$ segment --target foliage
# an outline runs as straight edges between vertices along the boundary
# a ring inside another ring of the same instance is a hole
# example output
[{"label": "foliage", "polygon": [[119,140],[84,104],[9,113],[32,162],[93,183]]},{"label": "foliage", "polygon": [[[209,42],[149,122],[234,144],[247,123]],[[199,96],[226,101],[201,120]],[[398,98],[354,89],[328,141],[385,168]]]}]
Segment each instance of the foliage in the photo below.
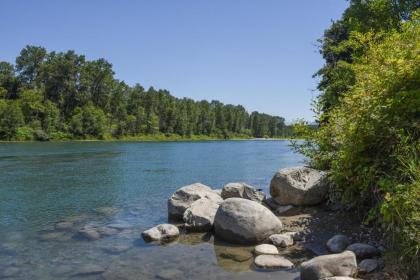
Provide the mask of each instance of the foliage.
[{"label": "foliage", "polygon": [[[411,7],[419,8],[413,1],[395,1],[373,0],[369,1],[352,1],[339,23],[335,23],[326,33],[322,51],[327,64],[318,73],[322,77],[319,86],[321,94],[315,105],[315,109],[320,109],[318,129],[310,129],[302,122],[295,126],[296,132],[304,135],[304,141],[294,144],[295,148],[309,157],[309,164],[317,168],[328,170],[334,185],[330,199],[339,198],[342,202],[366,212],[366,222],[382,222],[387,231],[390,245],[412,274],[419,271],[418,263],[420,242],[419,219],[420,184],[419,180],[420,130],[420,30],[419,11],[403,9],[396,9],[404,3]],[[403,21],[403,16],[408,17],[407,21]]]},{"label": "foliage", "polygon": [[283,118],[255,112],[249,114],[242,106],[226,105],[218,101],[196,101],[186,98],[176,98],[166,90],[157,90],[152,87],[146,90],[138,84],[132,87],[114,78],[114,72],[111,64],[104,59],[90,61],[73,51],[61,52],[47,52],[45,48],[27,45],[16,59],[16,66],[6,62],[0,62],[0,102],[9,102],[14,100],[20,109],[14,108],[23,114],[23,122],[16,122],[17,127],[13,128],[5,116],[0,120],[10,124],[0,127],[0,139],[6,140],[89,139],[117,138],[122,139],[129,137],[140,139],[145,135],[153,135],[158,138],[162,135],[179,135],[182,139],[200,135],[208,137],[226,138],[243,136],[248,137],[287,137],[291,135],[291,128],[286,125]]}]

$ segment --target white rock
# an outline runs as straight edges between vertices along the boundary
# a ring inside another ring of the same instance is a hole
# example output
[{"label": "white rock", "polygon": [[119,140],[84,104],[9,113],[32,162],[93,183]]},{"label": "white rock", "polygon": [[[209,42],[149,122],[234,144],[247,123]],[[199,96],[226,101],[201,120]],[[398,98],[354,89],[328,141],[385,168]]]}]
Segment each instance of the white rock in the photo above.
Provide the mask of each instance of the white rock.
[{"label": "white rock", "polygon": [[350,251],[345,251],[338,254],[334,254],[319,256],[311,259],[301,264],[301,280],[317,280],[329,277],[340,276],[353,276],[357,271],[357,266],[356,257],[354,253]]},{"label": "white rock", "polygon": [[266,240],[270,235],[281,232],[282,228],[282,223],[270,210],[258,203],[250,200],[239,198],[228,198],[220,206],[216,214],[214,226],[216,236],[220,238],[233,243],[252,244],[259,243]]},{"label": "white rock", "polygon": [[142,231],[142,236],[143,238],[146,242],[157,241],[167,242],[172,240],[178,237],[179,235],[179,230],[176,226],[169,224],[161,224],[159,225],[154,227],[150,229],[143,232]]},{"label": "white rock", "polygon": [[206,198],[216,203],[220,204],[224,200],[218,194],[209,187],[204,185],[200,183],[196,183],[191,185],[185,186],[179,189],[169,198],[168,203],[168,214],[169,220],[182,220],[185,212],[191,205],[195,201],[202,198]]},{"label": "white rock", "polygon": [[213,201],[206,198],[201,199],[197,200],[191,204],[191,205],[184,213],[183,219],[185,223],[186,228],[192,231],[200,232],[204,232],[209,231],[213,228],[214,220],[218,207],[219,209],[219,204]]},{"label": "white rock", "polygon": [[285,234],[274,234],[269,237],[270,242],[276,246],[281,247],[286,247],[291,246],[294,244],[293,235],[284,233]]},{"label": "white rock", "polygon": [[257,245],[254,250],[255,255],[278,255],[279,253],[277,247],[273,245],[267,244],[259,244],[261,245]]},{"label": "white rock", "polygon": [[292,168],[287,168],[279,170],[272,179],[270,185],[270,194],[275,201],[282,205],[312,205],[320,203],[324,200],[329,188],[326,178],[326,173],[321,171],[305,167],[296,167]]},{"label": "white rock", "polygon": [[265,196],[264,192],[258,190],[254,187],[247,184],[245,183],[240,182],[236,183],[230,183],[225,185],[222,190],[221,195],[223,199],[232,198],[236,197],[237,198],[242,198],[251,200],[257,202],[261,203],[265,198]]},{"label": "white rock", "polygon": [[291,268],[293,267],[293,263],[281,256],[277,255],[260,255],[255,258],[254,263],[257,267],[262,268],[274,269],[279,268]]}]

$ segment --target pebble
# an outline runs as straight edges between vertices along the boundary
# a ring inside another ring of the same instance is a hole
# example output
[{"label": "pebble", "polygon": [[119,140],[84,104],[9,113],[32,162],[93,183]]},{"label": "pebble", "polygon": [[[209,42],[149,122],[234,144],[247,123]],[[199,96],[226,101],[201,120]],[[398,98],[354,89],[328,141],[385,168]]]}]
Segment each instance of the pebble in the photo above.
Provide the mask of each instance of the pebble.
[{"label": "pebble", "polygon": [[277,247],[273,245],[267,244],[260,244],[262,245],[257,245],[254,250],[255,255],[278,255],[279,253]]}]

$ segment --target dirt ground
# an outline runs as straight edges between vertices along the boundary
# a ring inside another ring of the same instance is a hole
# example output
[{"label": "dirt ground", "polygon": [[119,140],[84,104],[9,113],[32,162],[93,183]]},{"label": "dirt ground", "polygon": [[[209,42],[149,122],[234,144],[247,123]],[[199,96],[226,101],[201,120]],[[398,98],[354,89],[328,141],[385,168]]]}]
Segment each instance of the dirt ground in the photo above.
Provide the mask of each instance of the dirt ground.
[{"label": "dirt ground", "polygon": [[[386,251],[384,242],[381,237],[382,233],[380,228],[365,225],[361,222],[363,219],[362,215],[352,211],[333,211],[321,206],[322,207],[295,207],[285,212],[278,215],[282,222],[286,231],[302,232],[303,236],[302,247],[314,255],[320,255],[329,254],[325,246],[329,238],[337,234],[343,234],[349,237],[352,243],[359,242],[371,244],[382,250]],[[397,272],[398,264],[391,260],[385,258],[383,265],[379,271],[365,275],[358,275],[356,278],[373,280],[402,279],[408,279]]]}]

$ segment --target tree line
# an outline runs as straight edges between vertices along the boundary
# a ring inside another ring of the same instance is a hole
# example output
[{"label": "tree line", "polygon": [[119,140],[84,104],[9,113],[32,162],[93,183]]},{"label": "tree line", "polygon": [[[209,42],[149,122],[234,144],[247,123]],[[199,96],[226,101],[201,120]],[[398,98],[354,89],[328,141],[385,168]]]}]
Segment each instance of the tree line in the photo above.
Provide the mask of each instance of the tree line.
[{"label": "tree line", "polygon": [[282,137],[291,135],[291,128],[285,124],[284,118],[257,112],[248,113],[243,106],[227,105],[217,101],[197,101],[187,98],[177,98],[171,95],[169,91],[151,87],[147,90],[138,84],[130,86],[114,77],[114,72],[110,63],[104,59],[89,60],[73,51],[61,52],[48,52],[45,48],[37,46],[26,46],[17,58],[14,65],[4,61],[0,62],[0,139],[5,140],[91,139],[100,139],[162,134],[167,136],[176,135],[187,137],[202,135],[221,138],[242,137]]},{"label": "tree line", "polygon": [[295,148],[305,154],[309,159],[309,164],[319,169],[328,170],[333,184],[330,195],[330,202],[340,204],[347,208],[357,209],[364,222],[384,229],[384,239],[389,247],[388,255],[403,267],[409,278],[417,276],[420,271],[419,259],[420,255],[420,55],[420,0],[351,0],[348,7],[339,20],[333,22],[320,41],[320,51],[326,63],[315,75],[320,78],[318,88],[321,92],[314,105],[314,109],[318,114],[318,129],[312,129],[303,123],[296,125],[295,129],[305,137],[305,142],[295,143]]}]

